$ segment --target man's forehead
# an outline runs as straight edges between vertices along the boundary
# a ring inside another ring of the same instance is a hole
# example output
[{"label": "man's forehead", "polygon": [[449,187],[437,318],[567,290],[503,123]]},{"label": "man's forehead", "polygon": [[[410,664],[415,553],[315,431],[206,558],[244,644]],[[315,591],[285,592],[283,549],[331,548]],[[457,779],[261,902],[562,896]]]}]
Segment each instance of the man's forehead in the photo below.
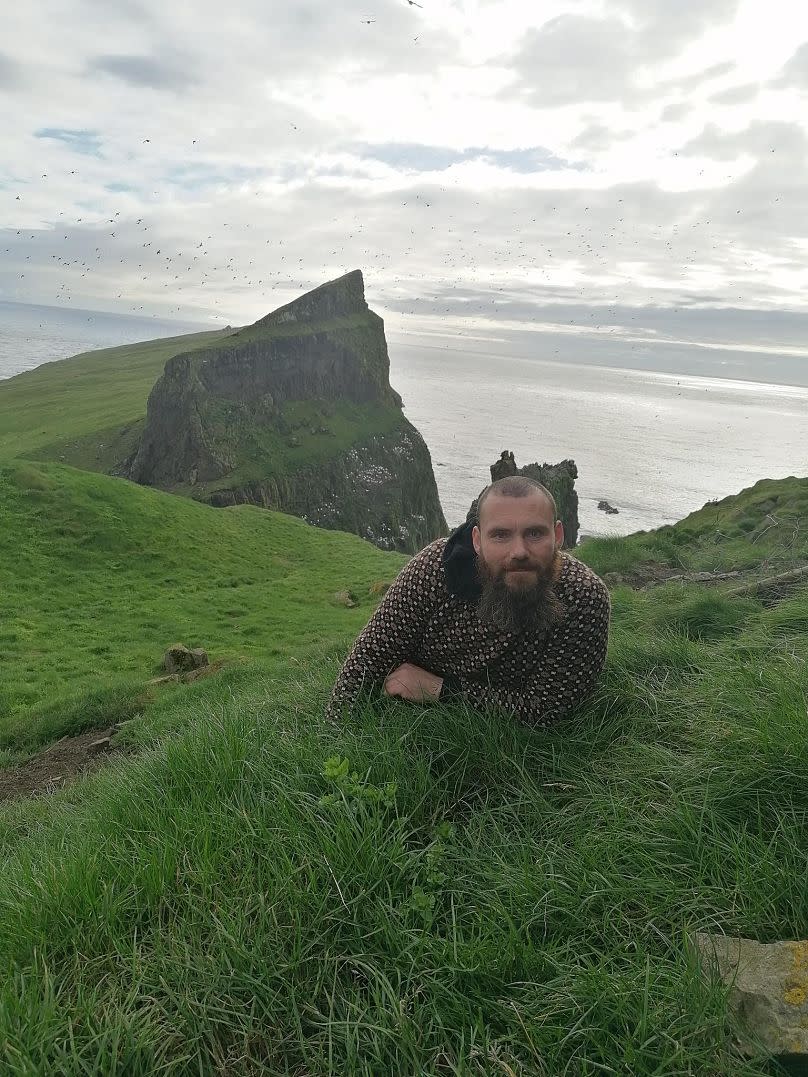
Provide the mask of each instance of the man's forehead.
[{"label": "man's forehead", "polygon": [[493,526],[523,526],[527,523],[542,523],[552,527],[554,523],[551,502],[539,491],[535,492],[521,497],[509,497],[492,493],[484,500],[480,514],[480,526],[487,529]]}]

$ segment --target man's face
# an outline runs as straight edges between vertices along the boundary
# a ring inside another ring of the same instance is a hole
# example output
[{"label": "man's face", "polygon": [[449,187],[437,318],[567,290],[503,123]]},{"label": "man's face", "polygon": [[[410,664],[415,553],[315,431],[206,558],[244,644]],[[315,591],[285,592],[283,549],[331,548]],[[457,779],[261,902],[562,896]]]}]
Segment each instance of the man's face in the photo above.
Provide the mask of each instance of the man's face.
[{"label": "man's face", "polygon": [[482,590],[479,616],[507,632],[548,623],[559,608],[550,590],[560,568],[564,534],[561,522],[554,522],[551,505],[540,491],[523,497],[488,496],[483,504],[479,526],[473,527],[472,536]]}]

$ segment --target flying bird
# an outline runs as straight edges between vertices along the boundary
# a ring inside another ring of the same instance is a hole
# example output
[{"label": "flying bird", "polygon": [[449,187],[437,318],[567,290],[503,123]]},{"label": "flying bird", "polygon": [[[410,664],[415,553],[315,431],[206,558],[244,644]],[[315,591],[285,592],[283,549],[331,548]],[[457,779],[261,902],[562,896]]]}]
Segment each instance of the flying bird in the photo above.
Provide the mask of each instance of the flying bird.
[{"label": "flying bird", "polygon": [[416,3],[416,0],[407,0],[408,4],[411,6],[416,6],[422,9],[423,9],[423,5],[419,4],[421,3]]}]

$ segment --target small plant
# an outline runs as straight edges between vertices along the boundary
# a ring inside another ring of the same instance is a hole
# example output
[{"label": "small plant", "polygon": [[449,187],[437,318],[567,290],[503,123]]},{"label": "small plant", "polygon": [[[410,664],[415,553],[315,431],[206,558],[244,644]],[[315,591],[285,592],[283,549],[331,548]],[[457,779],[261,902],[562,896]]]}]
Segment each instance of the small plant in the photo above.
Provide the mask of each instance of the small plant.
[{"label": "small plant", "polygon": [[424,872],[422,878],[414,883],[411,895],[406,904],[406,908],[416,916],[427,928],[431,926],[434,920],[437,898],[443,894],[443,887],[448,877],[442,866],[446,848],[446,843],[452,839],[455,833],[455,826],[444,821],[435,828],[435,839],[426,850],[424,857]]},{"label": "small plant", "polygon": [[340,802],[350,802],[370,804],[379,804],[385,807],[394,807],[397,787],[396,782],[388,782],[381,786],[376,786],[361,778],[356,770],[349,774],[350,764],[348,758],[334,756],[325,761],[323,776],[337,785],[337,791],[327,794],[320,798],[320,805],[328,805]]}]

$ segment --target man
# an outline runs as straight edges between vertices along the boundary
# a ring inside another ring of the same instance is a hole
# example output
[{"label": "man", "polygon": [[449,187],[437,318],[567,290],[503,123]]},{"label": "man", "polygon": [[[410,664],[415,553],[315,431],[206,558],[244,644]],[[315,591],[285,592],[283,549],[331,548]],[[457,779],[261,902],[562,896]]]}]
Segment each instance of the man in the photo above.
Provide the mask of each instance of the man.
[{"label": "man", "polygon": [[608,591],[599,577],[581,562],[560,550],[565,536],[552,494],[535,480],[519,475],[505,477],[487,486],[479,498],[477,518],[460,526],[447,538],[438,538],[405,564],[353,646],[338,675],[326,713],[333,719],[348,711],[363,688],[381,688],[386,695],[417,702],[463,700],[477,708],[496,706],[532,726],[548,728],[588,695],[603,668],[607,649],[610,606]]}]

